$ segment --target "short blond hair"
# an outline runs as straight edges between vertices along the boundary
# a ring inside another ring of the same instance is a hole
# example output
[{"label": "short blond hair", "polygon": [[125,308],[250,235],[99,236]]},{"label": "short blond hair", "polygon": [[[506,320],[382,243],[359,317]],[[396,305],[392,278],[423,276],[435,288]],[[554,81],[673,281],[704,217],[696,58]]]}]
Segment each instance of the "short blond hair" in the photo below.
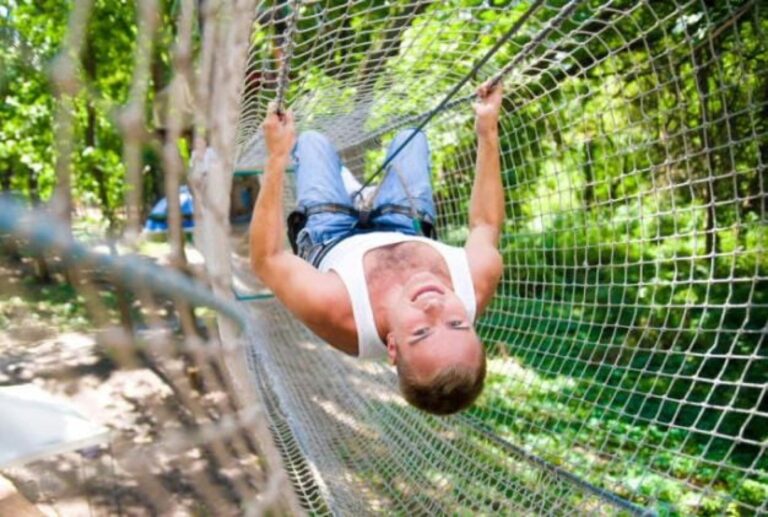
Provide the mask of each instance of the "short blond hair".
[{"label": "short blond hair", "polygon": [[415,378],[407,362],[399,358],[396,366],[399,378],[400,391],[408,403],[424,411],[438,415],[446,415],[458,412],[470,406],[482,392],[486,373],[486,361],[485,352],[481,345],[481,358],[478,365],[473,367],[462,364],[455,364],[443,369],[435,375],[427,383],[421,383]]}]

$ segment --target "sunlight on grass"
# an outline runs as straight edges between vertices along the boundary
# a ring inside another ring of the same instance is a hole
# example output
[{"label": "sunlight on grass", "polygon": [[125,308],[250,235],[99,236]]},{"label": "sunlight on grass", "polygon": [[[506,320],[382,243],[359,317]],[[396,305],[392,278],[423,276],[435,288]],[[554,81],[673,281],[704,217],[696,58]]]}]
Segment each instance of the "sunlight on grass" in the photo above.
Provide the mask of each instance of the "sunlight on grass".
[{"label": "sunlight on grass", "polygon": [[641,504],[653,504],[663,515],[707,515],[738,510],[737,501],[759,506],[768,496],[768,472],[762,471],[759,481],[747,479],[742,475],[723,475],[715,458],[707,458],[708,448],[703,454],[686,440],[686,433],[654,425],[641,425],[617,411],[584,402],[580,389],[580,380],[564,376],[546,376],[512,358],[491,358],[488,363],[488,374],[485,392],[471,413],[494,429],[506,440],[527,450],[555,465],[561,465],[581,476],[588,481]]}]

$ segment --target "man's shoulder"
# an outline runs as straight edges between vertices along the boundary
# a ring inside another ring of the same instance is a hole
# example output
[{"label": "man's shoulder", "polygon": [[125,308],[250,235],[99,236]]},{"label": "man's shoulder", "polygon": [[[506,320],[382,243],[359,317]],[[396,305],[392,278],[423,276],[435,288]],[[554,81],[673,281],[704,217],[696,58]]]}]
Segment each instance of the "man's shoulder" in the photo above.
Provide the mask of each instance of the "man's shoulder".
[{"label": "man's shoulder", "polygon": [[338,320],[335,316],[349,305],[349,301],[346,289],[338,275],[332,272],[323,272],[313,267],[302,259],[291,254],[285,253],[273,265],[263,269],[267,274],[260,275],[262,280],[289,310],[306,324],[312,327],[319,325],[328,325]]}]

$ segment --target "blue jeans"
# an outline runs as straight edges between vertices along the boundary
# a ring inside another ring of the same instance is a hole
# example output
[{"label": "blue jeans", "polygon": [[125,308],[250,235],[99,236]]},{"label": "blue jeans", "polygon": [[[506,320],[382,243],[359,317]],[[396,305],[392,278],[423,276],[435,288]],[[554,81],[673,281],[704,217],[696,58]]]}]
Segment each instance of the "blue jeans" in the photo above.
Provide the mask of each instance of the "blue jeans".
[{"label": "blue jeans", "polygon": [[[297,202],[300,208],[309,209],[318,205],[331,203],[353,208],[352,192],[348,191],[342,179],[342,164],[340,156],[330,141],[321,133],[314,131],[306,131],[299,136],[294,152],[294,159],[296,164]],[[383,182],[371,208],[374,210],[384,205],[397,205],[409,210],[413,208],[419,214],[427,216],[431,221],[435,221],[435,209],[431,182],[429,145],[423,132],[419,132],[392,161],[385,172]],[[346,237],[371,231],[392,231],[410,235],[416,235],[413,218],[401,213],[387,213],[373,219],[370,228],[361,228],[358,220],[354,215],[340,211],[328,211],[310,215],[305,226],[297,236],[298,255],[314,264],[321,252]],[[399,132],[388,148],[387,158],[414,132],[413,128]]]}]

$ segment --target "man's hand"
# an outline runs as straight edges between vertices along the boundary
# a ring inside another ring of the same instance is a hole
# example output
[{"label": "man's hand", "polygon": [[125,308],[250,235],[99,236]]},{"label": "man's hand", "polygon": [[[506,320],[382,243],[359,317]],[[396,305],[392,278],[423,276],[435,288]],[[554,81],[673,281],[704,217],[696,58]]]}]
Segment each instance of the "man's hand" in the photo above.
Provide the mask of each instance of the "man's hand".
[{"label": "man's hand", "polygon": [[498,123],[499,115],[502,99],[503,88],[500,81],[495,86],[491,87],[490,83],[485,83],[479,87],[477,91],[478,99],[473,105],[476,115],[475,129],[479,137],[492,136],[497,135],[498,131]]},{"label": "man's hand", "polygon": [[278,114],[275,103],[270,103],[267,115],[262,125],[264,133],[265,142],[269,157],[282,159],[283,158],[287,159],[295,144],[296,138],[293,115],[291,111],[287,111],[282,114]]}]

